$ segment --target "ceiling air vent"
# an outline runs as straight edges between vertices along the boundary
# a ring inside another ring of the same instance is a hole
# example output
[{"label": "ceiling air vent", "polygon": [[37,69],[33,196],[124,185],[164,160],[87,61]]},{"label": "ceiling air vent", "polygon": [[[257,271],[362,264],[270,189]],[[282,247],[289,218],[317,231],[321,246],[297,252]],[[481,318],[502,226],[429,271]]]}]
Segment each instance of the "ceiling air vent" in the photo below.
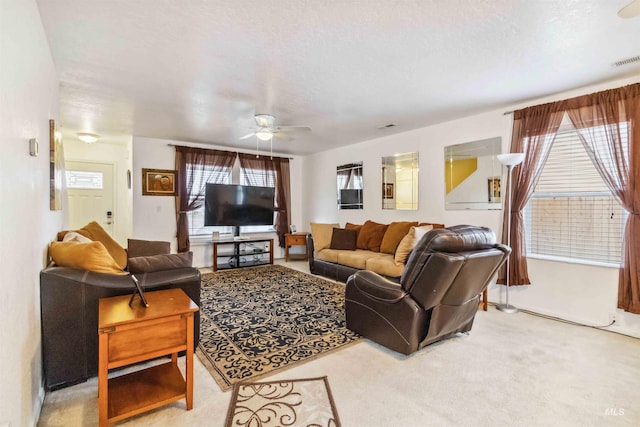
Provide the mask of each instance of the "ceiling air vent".
[{"label": "ceiling air vent", "polygon": [[612,66],[617,67],[619,67],[631,64],[636,62],[640,62],[640,55],[637,56],[628,58],[627,58],[613,63]]},{"label": "ceiling air vent", "polygon": [[391,123],[389,124],[378,127],[378,129],[384,129],[391,128],[396,126],[396,124]]}]

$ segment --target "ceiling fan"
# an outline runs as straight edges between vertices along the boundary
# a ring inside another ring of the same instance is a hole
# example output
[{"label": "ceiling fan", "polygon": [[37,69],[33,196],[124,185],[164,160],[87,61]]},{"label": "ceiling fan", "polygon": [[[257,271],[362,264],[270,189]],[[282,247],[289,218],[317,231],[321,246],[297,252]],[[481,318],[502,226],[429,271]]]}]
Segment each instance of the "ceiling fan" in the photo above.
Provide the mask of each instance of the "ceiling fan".
[{"label": "ceiling fan", "polygon": [[640,0],[634,0],[622,8],[618,12],[618,17],[627,19],[635,17],[640,15]]},{"label": "ceiling fan", "polygon": [[239,138],[240,139],[245,139],[254,135],[259,139],[263,141],[267,141],[278,135],[278,134],[295,131],[311,131],[311,128],[306,126],[275,126],[275,116],[267,114],[258,114],[254,116],[258,128],[253,131]]}]

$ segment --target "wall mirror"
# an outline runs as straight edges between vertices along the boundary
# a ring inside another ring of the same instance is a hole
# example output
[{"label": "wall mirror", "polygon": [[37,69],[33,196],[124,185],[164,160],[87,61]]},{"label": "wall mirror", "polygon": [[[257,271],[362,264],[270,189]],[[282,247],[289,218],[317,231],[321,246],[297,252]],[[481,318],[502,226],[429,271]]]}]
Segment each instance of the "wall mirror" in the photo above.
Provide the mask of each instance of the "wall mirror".
[{"label": "wall mirror", "polygon": [[381,190],[382,198],[382,209],[410,210],[418,210],[418,152],[411,153],[399,154],[382,158],[382,186]]},{"label": "wall mirror", "polygon": [[337,167],[337,200],[339,209],[363,209],[363,165],[362,161],[343,165]]},{"label": "wall mirror", "polygon": [[486,139],[444,147],[445,177],[445,209],[452,210],[472,209],[477,210],[501,209],[501,166],[496,156],[501,153],[501,137]]}]

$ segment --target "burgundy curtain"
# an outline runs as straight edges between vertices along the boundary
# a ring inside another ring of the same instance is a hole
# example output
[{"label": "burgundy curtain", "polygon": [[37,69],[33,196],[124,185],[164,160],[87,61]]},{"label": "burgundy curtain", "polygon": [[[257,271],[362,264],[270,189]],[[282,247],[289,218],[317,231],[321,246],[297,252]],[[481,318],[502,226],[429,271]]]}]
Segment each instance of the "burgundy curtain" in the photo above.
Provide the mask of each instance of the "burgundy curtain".
[{"label": "burgundy curtain", "polygon": [[206,185],[207,182],[214,182],[214,178],[226,169],[231,168],[238,153],[223,151],[181,146],[176,146],[175,166],[177,171],[178,180],[177,195],[175,199],[177,227],[177,234],[178,252],[185,252],[190,250],[188,212],[199,208],[203,205]]},{"label": "burgundy curtain", "polygon": [[640,83],[628,86],[596,93],[568,100],[567,112],[578,133],[585,148],[596,168],[616,199],[630,213],[625,226],[622,259],[619,273],[618,308],[640,315],[640,124]]},{"label": "burgundy curtain", "polygon": [[285,158],[261,156],[240,153],[238,155],[242,172],[249,185],[260,186],[269,186],[266,175],[262,174],[253,174],[248,171],[253,170],[268,171],[272,173],[275,179],[275,208],[276,212],[274,225],[279,239],[279,247],[285,247],[284,237],[285,233],[288,233],[290,221],[291,202],[290,189],[290,172],[289,159]]},{"label": "burgundy curtain", "polygon": [[[511,259],[509,265],[509,285],[521,285],[530,284],[527,267],[523,211],[531,196],[539,179],[540,174],[548,156],[564,113],[561,103],[550,103],[515,111],[510,153],[525,153],[525,160],[519,165],[514,167],[512,171],[512,188],[505,188],[505,208],[511,198],[511,241],[507,243],[507,210],[503,211],[502,242],[512,248]],[[506,266],[499,271],[497,283],[505,284]]]}]

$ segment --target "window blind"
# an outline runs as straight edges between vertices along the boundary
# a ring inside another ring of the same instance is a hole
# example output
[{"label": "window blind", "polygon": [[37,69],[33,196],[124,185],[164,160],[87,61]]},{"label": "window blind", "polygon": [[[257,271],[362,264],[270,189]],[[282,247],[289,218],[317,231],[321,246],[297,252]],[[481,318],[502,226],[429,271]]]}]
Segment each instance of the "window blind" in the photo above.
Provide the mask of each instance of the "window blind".
[{"label": "window blind", "polygon": [[[583,146],[575,129],[571,129],[558,133],[531,199],[525,210],[525,230],[528,255],[547,257],[590,263],[619,264],[621,257],[622,239],[627,213],[617,202],[600,176]],[[607,143],[604,133],[595,128],[590,130],[592,135],[598,135],[597,144],[604,148]]]},{"label": "window blind", "polygon": [[[251,169],[243,169],[240,175],[240,185],[253,185],[271,187],[275,187],[275,173],[269,170]],[[240,229],[244,232],[268,232],[274,229],[273,225],[264,225],[262,226],[244,226]],[[275,213],[274,215],[274,224],[275,222]]]},{"label": "window blind", "polygon": [[[193,170],[188,164],[187,169],[187,174],[188,180],[193,181],[193,188],[204,188],[206,183],[231,184],[231,168],[216,170],[217,168],[205,168],[204,171],[200,170]],[[204,222],[204,201],[202,206],[195,210],[188,212],[189,224],[189,232],[190,236],[199,235],[205,235],[210,234],[215,231],[222,233],[228,233],[232,232],[232,227],[205,227]],[[196,198],[192,197],[190,203]]]}]

